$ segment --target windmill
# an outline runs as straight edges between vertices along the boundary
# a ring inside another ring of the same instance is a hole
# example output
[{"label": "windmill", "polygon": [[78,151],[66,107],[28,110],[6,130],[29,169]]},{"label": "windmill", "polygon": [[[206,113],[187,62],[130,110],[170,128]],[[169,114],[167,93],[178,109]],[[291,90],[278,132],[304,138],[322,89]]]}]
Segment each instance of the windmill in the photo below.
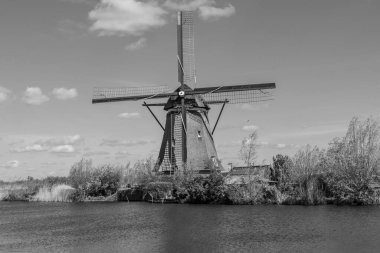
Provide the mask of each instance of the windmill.
[{"label": "windmill", "polygon": [[[163,173],[169,173],[189,167],[205,172],[211,161],[218,168],[218,158],[213,139],[213,135],[221,115],[226,104],[252,103],[274,99],[271,90],[275,88],[275,83],[249,84],[229,86],[196,87],[196,80],[194,58],[194,41],[193,14],[189,11],[180,11],[177,18],[177,43],[178,81],[181,85],[174,91],[165,86],[153,87],[142,87],[134,88],[130,87],[114,88],[95,88],[92,103],[102,103],[122,101],[143,101],[143,105],[149,110],[164,132],[161,146],[156,165],[156,170]],[[211,104],[222,104],[216,123],[211,130],[208,114]],[[158,106],[167,111],[165,128],[160,122],[150,108],[152,106]],[[158,100],[167,99],[167,102],[146,103],[147,100]]]}]

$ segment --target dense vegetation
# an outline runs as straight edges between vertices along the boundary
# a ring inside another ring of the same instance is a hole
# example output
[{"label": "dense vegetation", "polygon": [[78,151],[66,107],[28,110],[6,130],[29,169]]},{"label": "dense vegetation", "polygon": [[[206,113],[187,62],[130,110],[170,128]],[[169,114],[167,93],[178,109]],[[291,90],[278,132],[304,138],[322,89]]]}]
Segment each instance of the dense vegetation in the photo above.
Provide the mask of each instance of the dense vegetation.
[{"label": "dense vegetation", "polygon": [[[380,202],[379,178],[380,158],[380,128],[379,121],[372,118],[362,121],[355,117],[351,121],[345,136],[333,139],[326,149],[320,149],[309,145],[298,150],[295,155],[291,157],[280,154],[275,155],[267,180],[253,175],[239,184],[226,184],[226,178],[216,171],[209,176],[204,178],[195,175],[190,168],[182,172],[176,172],[173,176],[156,175],[153,171],[155,161],[152,157],[138,162],[133,165],[119,166],[109,165],[93,166],[91,160],[83,159],[73,165],[68,177],[49,177],[41,180],[28,177],[27,180],[9,183],[1,182],[0,187],[8,188],[8,194],[0,197],[5,200],[29,200],[39,192],[41,188],[50,189],[55,185],[68,185],[74,188],[70,193],[69,198],[73,201],[126,199],[126,193],[116,194],[120,188],[130,188],[126,186],[136,186],[131,190],[136,192],[139,199],[147,193],[153,199],[177,199],[180,203],[225,204],[298,204],[313,205],[330,203],[363,205],[376,204]],[[257,133],[255,131],[242,141],[242,146],[239,153],[242,159],[247,166],[253,165],[256,152]]]}]

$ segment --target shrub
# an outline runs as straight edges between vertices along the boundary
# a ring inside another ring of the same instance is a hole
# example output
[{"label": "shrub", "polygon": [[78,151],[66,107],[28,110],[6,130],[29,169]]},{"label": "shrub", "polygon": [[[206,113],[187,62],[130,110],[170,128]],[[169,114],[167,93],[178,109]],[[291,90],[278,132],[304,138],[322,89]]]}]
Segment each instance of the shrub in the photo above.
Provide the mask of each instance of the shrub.
[{"label": "shrub", "polygon": [[282,192],[286,192],[291,190],[292,185],[293,181],[291,176],[291,172],[293,165],[292,160],[286,155],[277,154],[273,159],[273,164],[270,176],[271,181],[276,181],[276,185],[278,189]]},{"label": "shrub", "polygon": [[116,166],[107,165],[103,165],[97,168],[91,170],[90,180],[86,184],[85,190],[87,195],[92,197],[103,196],[109,196],[115,193],[119,187],[122,176],[122,171]]},{"label": "shrub", "polygon": [[174,185],[170,182],[150,182],[145,186],[144,191],[148,192],[149,193],[155,198],[164,199],[162,198],[167,198],[172,196],[173,186]]},{"label": "shrub", "polygon": [[119,187],[123,179],[123,167],[119,166],[108,165],[104,165],[97,167],[92,167],[92,161],[83,159],[77,163],[75,163],[70,171],[69,180],[70,184],[75,188],[82,191],[79,195],[83,193],[87,196],[95,197],[102,196],[106,197],[111,195],[115,193]]},{"label": "shrub", "polygon": [[327,181],[329,189],[336,198],[338,203],[366,204],[370,204],[377,201],[375,192],[371,185],[380,168],[380,128],[379,121],[369,117],[366,121],[361,121],[355,116],[351,121],[345,137],[341,138],[335,138],[329,145],[327,153],[328,161],[330,164],[332,175]]},{"label": "shrub", "polygon": [[35,194],[31,200],[35,201],[56,202],[71,202],[73,198],[72,194],[75,194],[75,189],[65,184],[56,184],[58,185],[54,185],[51,187],[45,186],[39,189],[39,191]]}]

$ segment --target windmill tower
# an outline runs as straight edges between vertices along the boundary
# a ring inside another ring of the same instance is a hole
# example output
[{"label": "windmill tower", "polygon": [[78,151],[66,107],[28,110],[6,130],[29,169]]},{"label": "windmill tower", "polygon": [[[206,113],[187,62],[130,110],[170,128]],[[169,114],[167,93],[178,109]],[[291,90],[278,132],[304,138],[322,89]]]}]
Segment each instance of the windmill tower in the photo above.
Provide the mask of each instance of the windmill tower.
[{"label": "windmill tower", "polygon": [[[193,13],[188,11],[178,12],[177,27],[177,42],[178,80],[180,86],[173,91],[166,87],[145,87],[133,88],[129,87],[117,88],[95,88],[92,103],[100,103],[122,101],[143,101],[143,106],[147,107],[164,132],[156,167],[157,172],[169,173],[189,167],[196,171],[204,171],[212,163],[218,168],[218,158],[214,142],[213,135],[221,115],[226,104],[249,103],[271,100],[273,99],[271,90],[275,88],[275,83],[251,84],[228,86],[218,86],[197,88],[194,61],[194,44]],[[208,113],[211,104],[222,104],[217,120],[213,128],[211,128]],[[167,111],[165,127],[164,128],[150,108],[152,106],[158,106]],[[153,103],[147,104],[146,101],[155,99],[167,99],[166,103]]]}]

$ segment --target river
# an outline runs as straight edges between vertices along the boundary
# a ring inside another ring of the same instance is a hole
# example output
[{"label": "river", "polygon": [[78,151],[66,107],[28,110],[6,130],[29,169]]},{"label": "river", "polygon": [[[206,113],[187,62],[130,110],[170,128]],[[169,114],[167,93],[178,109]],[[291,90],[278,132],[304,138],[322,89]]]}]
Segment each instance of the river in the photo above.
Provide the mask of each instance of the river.
[{"label": "river", "polygon": [[357,252],[380,252],[380,207],[316,206],[311,207],[299,206],[247,206],[159,204],[114,202],[77,203],[0,202],[0,252],[198,252]]}]

